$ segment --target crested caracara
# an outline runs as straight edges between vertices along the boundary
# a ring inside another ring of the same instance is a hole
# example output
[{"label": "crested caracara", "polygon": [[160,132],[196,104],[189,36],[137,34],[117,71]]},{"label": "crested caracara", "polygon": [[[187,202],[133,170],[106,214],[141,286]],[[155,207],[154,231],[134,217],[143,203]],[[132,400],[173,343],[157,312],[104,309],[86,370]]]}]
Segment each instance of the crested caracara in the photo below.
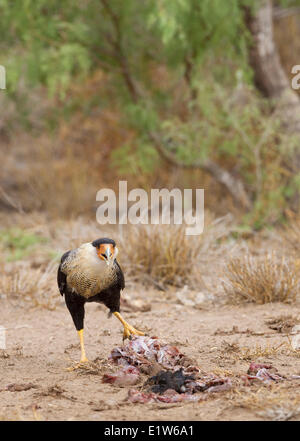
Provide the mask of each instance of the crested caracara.
[{"label": "crested caracara", "polygon": [[123,340],[127,338],[131,338],[131,334],[138,335],[145,335],[126,322],[120,314],[120,292],[125,286],[124,275],[116,259],[118,251],[114,240],[107,238],[102,238],[89,243],[85,243],[73,250],[68,251],[62,256],[58,271],[57,280],[60,293],[65,296],[65,301],[70,313],[79,336],[81,349],[81,357],[80,362],[84,362],[88,361],[85,353],[83,333],[84,323],[84,306],[86,302],[95,302],[102,303],[109,308],[110,312],[120,320],[124,327]]}]

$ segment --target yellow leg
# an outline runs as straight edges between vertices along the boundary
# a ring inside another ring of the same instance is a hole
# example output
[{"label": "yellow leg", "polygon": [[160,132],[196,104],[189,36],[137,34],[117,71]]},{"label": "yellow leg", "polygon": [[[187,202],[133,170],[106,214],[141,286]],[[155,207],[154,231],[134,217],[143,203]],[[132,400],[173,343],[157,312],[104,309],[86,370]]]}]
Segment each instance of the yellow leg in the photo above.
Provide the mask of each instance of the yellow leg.
[{"label": "yellow leg", "polygon": [[85,351],[84,344],[83,329],[82,329],[78,331],[79,341],[80,339],[81,354],[81,358],[79,363],[76,363],[72,366],[66,369],[70,372],[79,369],[81,366],[82,368],[82,363],[86,363],[89,361],[86,356]]},{"label": "yellow leg", "polygon": [[126,322],[123,318],[120,313],[116,312],[112,313],[120,320],[124,327],[123,340],[124,340],[127,338],[131,339],[131,335],[138,335],[142,336],[145,335],[144,333],[138,330],[137,330],[132,326]]},{"label": "yellow leg", "polygon": [[88,360],[86,356],[84,345],[83,329],[82,329],[78,331],[79,339],[80,339],[81,355],[80,363],[88,362]]}]

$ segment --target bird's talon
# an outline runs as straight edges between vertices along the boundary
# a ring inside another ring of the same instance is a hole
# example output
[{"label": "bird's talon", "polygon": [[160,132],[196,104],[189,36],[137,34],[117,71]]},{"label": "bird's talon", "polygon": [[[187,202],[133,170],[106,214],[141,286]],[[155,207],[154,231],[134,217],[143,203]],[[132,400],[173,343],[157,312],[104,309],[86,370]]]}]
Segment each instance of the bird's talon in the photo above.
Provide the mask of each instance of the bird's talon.
[{"label": "bird's talon", "polygon": [[129,325],[125,326],[124,325],[123,341],[127,338],[132,341],[133,335],[141,336],[144,336],[145,334],[143,332],[139,331],[133,327]]},{"label": "bird's talon", "polygon": [[67,371],[71,372],[75,370],[80,369],[82,367],[86,366],[86,364],[90,362],[89,361],[86,357],[82,359],[81,358],[80,362],[75,363],[74,365],[68,368],[67,367]]},{"label": "bird's talon", "polygon": [[80,363],[77,363],[73,366],[71,366],[66,369],[66,371],[71,372],[75,371],[75,370],[79,369],[80,365]]}]

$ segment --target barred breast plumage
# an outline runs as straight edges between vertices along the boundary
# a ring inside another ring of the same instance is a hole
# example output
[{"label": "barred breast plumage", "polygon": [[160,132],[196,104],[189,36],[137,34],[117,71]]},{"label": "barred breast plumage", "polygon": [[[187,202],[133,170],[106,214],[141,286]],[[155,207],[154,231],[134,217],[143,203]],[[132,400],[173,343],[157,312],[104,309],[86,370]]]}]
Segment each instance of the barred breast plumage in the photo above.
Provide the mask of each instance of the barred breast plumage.
[{"label": "barred breast plumage", "polygon": [[61,266],[61,270],[67,277],[67,283],[70,288],[77,293],[88,299],[110,286],[113,282],[117,280],[116,268],[115,264],[109,266],[98,258],[94,247],[89,243],[85,243],[78,248],[71,251]]}]

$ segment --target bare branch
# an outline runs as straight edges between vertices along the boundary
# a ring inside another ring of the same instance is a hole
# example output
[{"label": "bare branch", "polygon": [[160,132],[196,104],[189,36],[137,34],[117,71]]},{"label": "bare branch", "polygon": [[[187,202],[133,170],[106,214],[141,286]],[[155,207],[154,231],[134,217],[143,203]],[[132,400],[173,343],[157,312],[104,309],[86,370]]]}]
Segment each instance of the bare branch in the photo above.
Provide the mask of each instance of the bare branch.
[{"label": "bare branch", "polygon": [[123,49],[123,41],[122,30],[120,24],[120,20],[113,10],[110,6],[108,0],[100,0],[103,6],[107,12],[110,17],[116,33],[116,38],[114,41],[110,36],[109,41],[114,49],[115,54],[119,62],[121,68],[121,72],[130,94],[133,101],[136,102],[138,101],[138,94],[136,86],[131,74],[128,61]]},{"label": "bare branch", "polygon": [[192,75],[194,67],[194,57],[190,57],[189,55],[186,55],[184,59],[184,67],[185,65],[184,73],[184,77],[187,84],[190,90],[190,96],[192,101],[194,101],[197,97],[197,90],[193,87],[192,82]]},{"label": "bare branch", "polygon": [[[245,20],[253,39],[253,43],[250,49],[250,63],[253,67],[255,82],[259,90],[276,104],[276,111],[274,114],[281,122],[282,130],[288,133],[300,135],[300,101],[296,92],[291,87],[290,81],[283,68],[277,48],[274,40],[273,29],[273,9],[272,0],[261,0],[260,5],[254,16],[250,8],[245,8]],[[300,156],[299,152],[295,152],[294,158],[295,170],[298,172],[300,168]]]},{"label": "bare branch", "polygon": [[192,163],[184,163],[178,160],[175,155],[164,147],[162,142],[156,133],[150,132],[148,135],[160,155],[170,164],[181,168],[190,169],[201,169],[209,174],[219,183],[224,186],[231,195],[237,204],[247,209],[251,208],[251,202],[244,188],[244,186],[241,180],[235,177],[216,163],[209,159],[199,162],[196,161]]}]

